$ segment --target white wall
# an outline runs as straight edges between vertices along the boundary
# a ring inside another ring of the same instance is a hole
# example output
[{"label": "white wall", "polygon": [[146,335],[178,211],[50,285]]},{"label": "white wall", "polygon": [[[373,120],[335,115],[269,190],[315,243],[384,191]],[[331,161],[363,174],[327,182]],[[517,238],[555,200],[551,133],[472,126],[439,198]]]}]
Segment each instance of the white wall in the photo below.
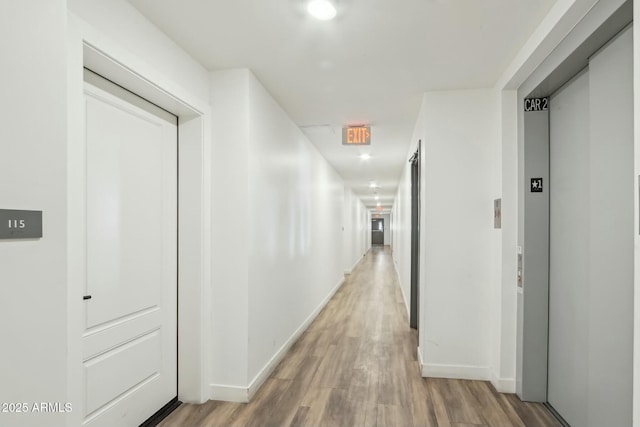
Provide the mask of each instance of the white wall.
[{"label": "white wall", "polygon": [[381,214],[380,216],[384,221],[384,236],[383,241],[384,245],[390,245],[391,243],[391,221],[390,214]]},{"label": "white wall", "polygon": [[196,97],[206,98],[209,79],[207,71],[172,40],[150,22],[129,3],[125,0],[67,0],[69,10],[90,25],[93,30],[100,33],[111,42],[124,47],[136,57],[145,63],[148,70],[155,74],[159,72],[166,78]]},{"label": "white wall", "polygon": [[[23,241],[0,240],[0,316],[2,349],[0,356],[0,402],[67,402],[67,332],[66,318],[67,297],[66,244],[67,222],[66,160],[67,114],[66,75],[66,4],[64,0],[53,0],[45,2],[3,2],[0,6],[0,22],[3,77],[0,83],[2,125],[0,129],[0,199],[2,209],[43,210],[43,238]],[[0,413],[0,425],[40,426],[65,425],[65,415],[56,413],[34,414],[14,414]]]},{"label": "white wall", "polygon": [[[495,335],[493,340],[492,381],[499,391],[515,393],[516,361],[517,297],[517,252],[518,226],[517,221],[518,197],[517,110],[517,91],[501,91],[501,149],[500,158],[502,163],[501,167],[502,203],[501,256],[493,261],[493,268],[501,267],[500,286],[499,295],[494,295],[494,306],[498,305],[499,318],[494,320],[493,330]],[[498,156],[493,155],[496,161]]]},{"label": "white wall", "polygon": [[344,269],[345,273],[350,274],[355,266],[361,261],[363,257],[370,247],[367,243],[366,233],[368,232],[368,225],[369,217],[367,209],[349,187],[345,187],[344,192],[344,262],[345,260]]},{"label": "white wall", "polygon": [[247,161],[249,154],[249,70],[231,70],[211,73],[212,141],[212,197],[214,204],[211,221],[212,227],[212,255],[211,312],[208,317],[211,323],[210,358],[208,362],[210,371],[210,394],[219,399],[243,400],[230,394],[229,385],[242,386],[248,384],[248,340],[249,316],[248,312],[249,278],[249,165]]},{"label": "white wall", "polygon": [[344,185],[342,180],[250,71],[241,69],[211,72],[213,162],[213,198],[216,205],[213,216],[212,339],[210,343],[210,398],[237,401],[247,401],[267,377],[280,359],[343,281],[345,269],[356,264],[368,247],[365,234],[368,214],[360,201]]},{"label": "white wall", "polygon": [[423,359],[423,375],[484,379],[490,378],[492,296],[500,273],[492,264],[499,239],[493,229],[493,200],[499,192],[499,177],[493,170],[496,164],[495,155],[499,141],[498,92],[493,90],[468,90],[425,93],[421,113],[424,117],[424,159],[422,176],[424,225],[421,242],[421,268],[420,287],[421,291],[420,348]]},{"label": "white wall", "polygon": [[411,183],[410,172],[410,168],[405,167],[398,188],[392,210],[394,219],[393,228],[394,242],[392,253],[394,264],[403,296],[404,301],[408,312],[410,311],[411,250],[411,194],[410,187]]},{"label": "white wall", "polygon": [[254,76],[249,74],[249,222],[249,380],[254,381],[269,365],[270,360],[279,353],[282,347],[291,344],[290,340],[343,281],[342,226],[344,187],[342,179],[327,162]]}]

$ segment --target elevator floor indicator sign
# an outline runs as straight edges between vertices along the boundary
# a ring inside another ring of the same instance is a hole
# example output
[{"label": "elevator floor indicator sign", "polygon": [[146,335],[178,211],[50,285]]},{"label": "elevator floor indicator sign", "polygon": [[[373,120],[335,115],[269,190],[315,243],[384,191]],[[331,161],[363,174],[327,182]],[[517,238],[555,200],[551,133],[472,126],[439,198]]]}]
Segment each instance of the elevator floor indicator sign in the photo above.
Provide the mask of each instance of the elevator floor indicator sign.
[{"label": "elevator floor indicator sign", "polygon": [[531,178],[531,192],[543,192],[543,178]]}]

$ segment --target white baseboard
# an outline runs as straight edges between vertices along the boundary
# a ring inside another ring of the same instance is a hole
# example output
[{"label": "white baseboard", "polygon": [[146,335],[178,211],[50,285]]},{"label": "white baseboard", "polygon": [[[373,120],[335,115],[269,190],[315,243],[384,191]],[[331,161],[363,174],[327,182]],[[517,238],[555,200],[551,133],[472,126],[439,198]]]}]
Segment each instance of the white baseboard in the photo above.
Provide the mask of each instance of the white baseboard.
[{"label": "white baseboard", "polygon": [[316,308],[282,346],[260,372],[256,376],[251,382],[248,389],[248,398],[251,399],[262,385],[275,369],[291,347],[311,324],[322,310],[344,283],[345,281],[344,277],[342,277],[337,284]]},{"label": "white baseboard", "polygon": [[344,274],[352,274],[353,270],[361,263],[364,258],[364,254],[360,259],[357,260],[353,266],[352,265],[350,269],[344,271]]},{"label": "white baseboard", "polygon": [[233,402],[249,402],[250,400],[272,373],[291,347],[314,320],[334,295],[344,283],[345,280],[343,276],[338,283],[299,327],[280,348],[258,374],[254,378],[247,387],[228,386],[224,385],[210,384],[210,399]]},{"label": "white baseboard", "polygon": [[485,367],[465,365],[452,365],[423,363],[421,364],[422,376],[426,377],[460,379],[490,381],[489,367]]},{"label": "white baseboard", "polygon": [[241,387],[213,384],[209,384],[209,399],[214,400],[232,402],[246,403],[249,402],[249,398],[248,389],[245,387]]},{"label": "white baseboard", "polygon": [[491,382],[494,387],[498,392],[503,393],[516,393],[516,383],[515,378],[498,378],[495,373],[491,373]]}]

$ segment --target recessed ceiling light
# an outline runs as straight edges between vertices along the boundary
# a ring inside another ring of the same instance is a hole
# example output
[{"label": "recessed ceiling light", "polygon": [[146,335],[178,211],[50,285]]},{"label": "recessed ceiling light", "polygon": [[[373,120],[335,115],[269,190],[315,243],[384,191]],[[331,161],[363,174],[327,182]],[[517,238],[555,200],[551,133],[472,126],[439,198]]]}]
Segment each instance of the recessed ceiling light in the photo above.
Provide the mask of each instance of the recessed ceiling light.
[{"label": "recessed ceiling light", "polygon": [[371,187],[369,188],[377,188],[377,184],[375,182],[371,182],[369,186]]},{"label": "recessed ceiling light", "polygon": [[378,201],[377,206],[381,206],[380,201],[379,203]]},{"label": "recessed ceiling light", "polygon": [[330,20],[335,17],[337,12],[335,7],[330,1],[326,0],[313,0],[309,2],[307,9],[310,14],[316,18],[320,20]]},{"label": "recessed ceiling light", "polygon": [[379,200],[379,196],[375,196],[375,200]]},{"label": "recessed ceiling light", "polygon": [[361,160],[369,160],[371,158],[370,154],[364,153],[366,154],[362,154],[359,156]]}]

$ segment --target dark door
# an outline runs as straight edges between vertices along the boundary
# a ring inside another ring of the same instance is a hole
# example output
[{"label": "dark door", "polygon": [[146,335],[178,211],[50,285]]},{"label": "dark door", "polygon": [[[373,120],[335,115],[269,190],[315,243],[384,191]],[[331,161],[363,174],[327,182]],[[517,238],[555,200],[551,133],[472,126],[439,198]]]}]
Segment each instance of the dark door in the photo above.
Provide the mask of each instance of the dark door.
[{"label": "dark door", "polygon": [[419,231],[420,219],[420,159],[421,141],[419,141],[417,150],[410,159],[411,167],[411,284],[410,307],[410,327],[418,330],[418,313],[419,271],[419,249],[420,235]]},{"label": "dark door", "polygon": [[384,219],[380,218],[373,218],[372,221],[372,245],[384,245]]}]

